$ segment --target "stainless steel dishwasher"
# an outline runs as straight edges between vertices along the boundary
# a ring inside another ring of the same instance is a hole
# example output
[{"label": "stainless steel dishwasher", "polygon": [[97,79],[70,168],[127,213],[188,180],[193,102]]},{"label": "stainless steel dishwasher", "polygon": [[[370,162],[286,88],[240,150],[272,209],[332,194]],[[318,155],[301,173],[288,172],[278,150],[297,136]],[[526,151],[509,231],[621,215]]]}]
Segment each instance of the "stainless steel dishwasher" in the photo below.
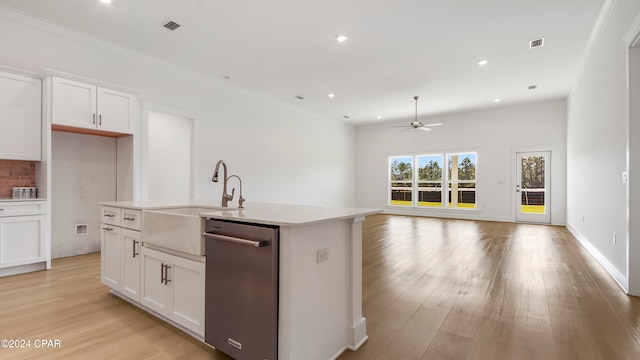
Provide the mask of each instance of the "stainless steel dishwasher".
[{"label": "stainless steel dishwasher", "polygon": [[205,226],[206,282],[205,291],[205,342],[235,359],[242,360],[277,360],[278,303],[279,227],[269,225],[253,224],[224,220],[206,219]]}]

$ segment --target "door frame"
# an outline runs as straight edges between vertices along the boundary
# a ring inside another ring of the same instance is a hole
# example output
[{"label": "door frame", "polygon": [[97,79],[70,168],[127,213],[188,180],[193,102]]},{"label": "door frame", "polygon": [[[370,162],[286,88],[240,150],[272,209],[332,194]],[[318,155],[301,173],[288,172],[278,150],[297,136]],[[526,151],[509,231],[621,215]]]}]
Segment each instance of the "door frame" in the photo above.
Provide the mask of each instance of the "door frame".
[{"label": "door frame", "polygon": [[[512,162],[513,166],[512,175],[512,185],[511,189],[512,195],[512,212],[514,222],[545,224],[551,224],[552,204],[551,198],[552,162],[553,151],[549,148],[526,149],[517,149],[512,151]],[[545,215],[522,214],[519,209],[521,205],[521,194],[518,188],[519,184],[519,180],[518,175],[521,168],[520,157],[521,154],[540,155],[544,155],[548,157],[545,163]]]}]

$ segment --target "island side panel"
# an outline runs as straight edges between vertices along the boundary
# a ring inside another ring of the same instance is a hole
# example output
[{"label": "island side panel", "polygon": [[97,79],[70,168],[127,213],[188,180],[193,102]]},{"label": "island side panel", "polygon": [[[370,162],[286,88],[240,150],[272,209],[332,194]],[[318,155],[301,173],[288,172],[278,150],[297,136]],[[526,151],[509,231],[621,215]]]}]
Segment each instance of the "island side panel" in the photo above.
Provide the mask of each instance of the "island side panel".
[{"label": "island side panel", "polygon": [[[306,359],[326,360],[334,358],[347,348],[353,345],[349,343],[353,337],[351,302],[353,298],[352,291],[348,288],[354,284],[349,278],[353,273],[351,267],[351,245],[353,232],[351,219],[294,227],[281,227],[280,238],[279,328],[278,355],[280,360]],[[318,255],[326,250],[326,260]]]},{"label": "island side panel", "polygon": [[353,219],[350,223],[350,238],[348,244],[348,261],[349,271],[347,279],[348,281],[348,292],[349,329],[349,338],[346,347],[353,351],[357,350],[368,338],[366,331],[366,320],[362,315],[362,223],[366,217],[362,216]]}]

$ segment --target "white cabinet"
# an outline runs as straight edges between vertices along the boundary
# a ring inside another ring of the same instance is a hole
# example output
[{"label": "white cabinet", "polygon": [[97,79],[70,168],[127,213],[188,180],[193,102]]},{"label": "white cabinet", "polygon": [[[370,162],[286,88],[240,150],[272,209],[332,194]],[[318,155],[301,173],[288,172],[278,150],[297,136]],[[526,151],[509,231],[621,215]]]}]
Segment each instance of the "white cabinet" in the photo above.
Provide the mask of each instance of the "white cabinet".
[{"label": "white cabinet", "polygon": [[140,232],[127,229],[121,229],[122,247],[122,262],[121,293],[126,296],[138,302],[140,301],[141,259],[141,245]]},{"label": "white cabinet", "polygon": [[132,94],[53,76],[52,81],[51,119],[52,125],[65,127],[89,129],[122,134],[132,134],[134,129],[134,120],[135,98]]},{"label": "white cabinet", "polygon": [[101,242],[101,277],[102,283],[112,288],[117,291],[120,291],[122,260],[122,243],[120,235],[121,233],[119,227],[104,224],[102,225]]},{"label": "white cabinet", "polygon": [[[39,201],[26,202],[0,202],[0,276],[8,275],[45,268],[45,264],[48,260],[45,241],[46,221],[44,213],[43,202]],[[23,268],[23,270],[16,270],[17,267],[40,264],[40,266],[33,268]]]},{"label": "white cabinet", "polygon": [[204,298],[205,276],[205,263],[177,256],[145,247],[142,247],[142,282],[141,301],[143,305],[200,336],[204,336]]},{"label": "white cabinet", "polygon": [[42,126],[41,115],[41,81],[35,78],[5,73],[0,73],[0,159],[25,160],[32,160],[37,161],[41,160],[41,130]]},{"label": "white cabinet", "polygon": [[140,284],[141,262],[140,252],[141,248],[140,227],[140,211],[110,207],[102,207],[102,211],[101,258],[101,282],[112,289],[136,302],[140,302]]}]

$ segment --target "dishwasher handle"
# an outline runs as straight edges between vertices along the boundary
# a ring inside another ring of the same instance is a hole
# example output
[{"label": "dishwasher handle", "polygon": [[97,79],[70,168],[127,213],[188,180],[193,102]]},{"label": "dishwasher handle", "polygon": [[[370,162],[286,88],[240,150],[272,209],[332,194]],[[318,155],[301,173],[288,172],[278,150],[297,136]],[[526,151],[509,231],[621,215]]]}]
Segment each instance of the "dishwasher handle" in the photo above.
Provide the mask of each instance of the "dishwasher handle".
[{"label": "dishwasher handle", "polygon": [[259,248],[269,246],[269,242],[264,240],[260,241],[244,239],[235,237],[204,232],[203,235],[204,236],[211,239],[225,241],[245,245],[251,246]]}]

